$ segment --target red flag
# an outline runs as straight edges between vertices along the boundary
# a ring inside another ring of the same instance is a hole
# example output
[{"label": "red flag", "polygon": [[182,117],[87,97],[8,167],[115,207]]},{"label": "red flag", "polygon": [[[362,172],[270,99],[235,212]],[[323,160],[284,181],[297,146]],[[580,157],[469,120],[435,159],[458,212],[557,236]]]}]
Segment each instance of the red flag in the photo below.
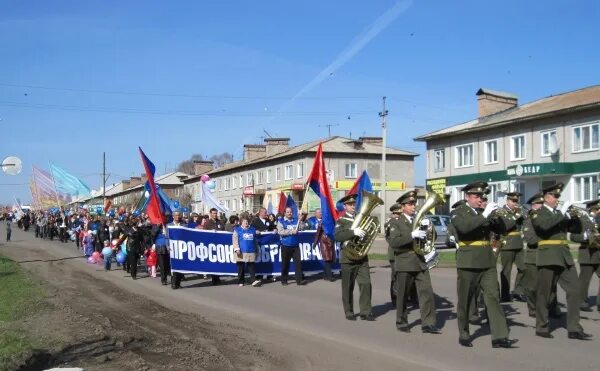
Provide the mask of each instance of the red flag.
[{"label": "red flag", "polygon": [[279,198],[278,209],[277,213],[281,215],[283,215],[285,210],[285,207],[287,202],[287,198],[283,192],[280,192]]},{"label": "red flag", "polygon": [[311,188],[320,199],[321,203],[322,221],[323,229],[328,236],[333,239],[333,234],[335,226],[335,222],[338,218],[338,214],[335,208],[328,183],[327,177],[327,173],[324,162],[323,157],[322,143],[320,143],[314,160],[312,169],[308,177],[307,182]]},{"label": "red flag", "polygon": [[164,215],[161,211],[156,190],[156,186],[154,180],[155,166],[148,158],[142,150],[140,146],[139,148],[141,157],[145,170],[150,188],[150,196],[146,211],[150,220],[152,224],[162,224],[166,223],[166,219]]},{"label": "red flag", "polygon": [[105,201],[104,208],[104,213],[106,214],[109,210],[112,204],[111,198],[110,200],[108,197]]}]

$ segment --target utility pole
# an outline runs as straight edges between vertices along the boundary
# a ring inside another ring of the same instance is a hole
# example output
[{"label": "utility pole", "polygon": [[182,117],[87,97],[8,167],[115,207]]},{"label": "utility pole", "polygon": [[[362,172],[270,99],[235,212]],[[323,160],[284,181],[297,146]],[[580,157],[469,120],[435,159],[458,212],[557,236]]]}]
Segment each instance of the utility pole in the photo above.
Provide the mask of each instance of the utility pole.
[{"label": "utility pole", "polygon": [[106,204],[106,159],[105,152],[103,152],[103,171],[102,175],[103,193],[103,205],[102,207],[104,208]]},{"label": "utility pole", "polygon": [[385,207],[386,198],[386,158],[387,126],[387,120],[388,110],[386,110],[386,99],[385,95],[382,99],[383,103],[383,108],[379,115],[382,121],[382,153],[381,176],[381,198],[384,202],[384,205],[381,209],[381,217],[380,222],[383,234],[385,226],[386,206]]}]

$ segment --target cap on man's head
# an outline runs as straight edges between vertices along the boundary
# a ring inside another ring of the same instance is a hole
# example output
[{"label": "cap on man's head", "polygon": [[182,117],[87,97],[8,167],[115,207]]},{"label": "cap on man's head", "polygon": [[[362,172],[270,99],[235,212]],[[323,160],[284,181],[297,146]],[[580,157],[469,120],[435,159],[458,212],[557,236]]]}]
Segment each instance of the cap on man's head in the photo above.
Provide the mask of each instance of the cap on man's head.
[{"label": "cap on man's head", "polygon": [[542,203],[544,202],[543,198],[543,194],[542,192],[538,192],[530,198],[526,203],[532,205],[530,204]]},{"label": "cap on man's head", "polygon": [[585,202],[586,208],[586,209],[591,210],[596,210],[600,209],[600,199],[595,199],[597,200],[593,200]]},{"label": "cap on man's head", "polygon": [[518,202],[519,201],[519,197],[523,195],[522,194],[518,192],[509,192],[511,193],[506,193],[506,196],[507,200],[512,200],[510,201]]},{"label": "cap on man's head", "polygon": [[482,181],[479,181],[468,184],[462,188],[462,191],[468,194],[478,194],[482,195],[484,194],[489,194],[489,188],[486,193],[486,189],[488,185],[487,182]]},{"label": "cap on man's head", "polygon": [[562,182],[560,182],[553,185],[543,188],[542,191],[543,194],[551,194],[558,198],[562,192],[564,185]]},{"label": "cap on man's head", "polygon": [[402,206],[400,204],[396,203],[389,208],[390,212],[395,213],[400,213],[402,209]]},{"label": "cap on man's head", "polygon": [[409,203],[412,202],[416,202],[417,198],[417,190],[411,190],[407,192],[406,192],[399,197],[396,201],[396,203],[401,204]]},{"label": "cap on man's head", "polygon": [[460,200],[454,203],[451,207],[453,209],[455,209],[460,206],[466,203],[467,202],[463,199],[464,200]]},{"label": "cap on man's head", "polygon": [[343,204],[347,204],[356,203],[357,195],[358,194],[349,194],[351,195],[347,195],[339,200],[338,202]]}]

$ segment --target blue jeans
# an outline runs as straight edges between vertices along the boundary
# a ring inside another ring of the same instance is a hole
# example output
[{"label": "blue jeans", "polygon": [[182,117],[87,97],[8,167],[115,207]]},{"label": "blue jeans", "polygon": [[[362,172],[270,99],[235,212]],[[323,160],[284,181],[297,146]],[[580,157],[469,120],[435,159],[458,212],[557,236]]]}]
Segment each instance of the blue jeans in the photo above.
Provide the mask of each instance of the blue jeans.
[{"label": "blue jeans", "polygon": [[112,255],[108,257],[105,257],[104,262],[104,266],[105,270],[109,270],[111,269],[111,265]]}]

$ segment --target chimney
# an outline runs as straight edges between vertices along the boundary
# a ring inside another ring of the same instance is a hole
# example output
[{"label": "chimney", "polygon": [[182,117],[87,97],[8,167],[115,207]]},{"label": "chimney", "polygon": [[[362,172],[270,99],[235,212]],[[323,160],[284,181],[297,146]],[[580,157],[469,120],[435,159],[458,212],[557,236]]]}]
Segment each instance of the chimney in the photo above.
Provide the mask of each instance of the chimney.
[{"label": "chimney", "polygon": [[142,178],[140,177],[130,177],[130,182],[129,180],[130,186],[130,187],[134,187],[142,183]]},{"label": "chimney", "polygon": [[289,138],[265,138],[264,141],[266,144],[266,156],[270,156],[278,153],[286,151],[289,147]]},{"label": "chimney", "polygon": [[383,143],[383,137],[368,137],[362,136],[364,137],[359,137],[359,139],[358,140],[364,143],[369,144],[377,145],[381,146]]},{"label": "chimney", "polygon": [[265,157],[266,153],[266,145],[256,144],[245,144],[244,147],[244,161],[250,161],[263,157]]},{"label": "chimney", "polygon": [[195,160],[197,161],[193,161],[194,166],[193,175],[201,175],[213,170],[213,161],[201,161]]},{"label": "chimney", "polygon": [[478,90],[476,94],[478,102],[479,119],[496,113],[504,111],[517,106],[518,104],[518,97],[515,95],[510,93],[491,90],[482,88]]}]

